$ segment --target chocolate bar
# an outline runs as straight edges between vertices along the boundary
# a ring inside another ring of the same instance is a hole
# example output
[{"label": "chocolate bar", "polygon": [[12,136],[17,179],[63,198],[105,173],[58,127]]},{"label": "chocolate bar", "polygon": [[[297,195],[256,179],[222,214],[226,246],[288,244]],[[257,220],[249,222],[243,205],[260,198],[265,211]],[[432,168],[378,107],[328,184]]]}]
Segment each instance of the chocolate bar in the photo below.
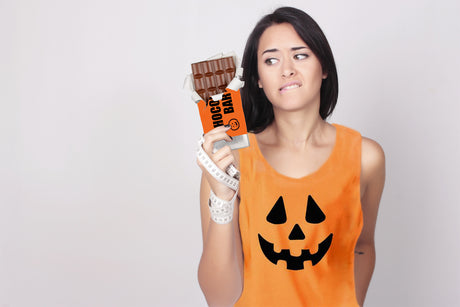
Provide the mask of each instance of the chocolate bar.
[{"label": "chocolate bar", "polygon": [[200,97],[207,103],[211,96],[225,92],[227,86],[232,80],[234,78],[236,69],[233,57],[226,57],[218,59],[205,61],[191,64],[192,68],[192,73],[195,90]]},{"label": "chocolate bar", "polygon": [[249,146],[246,124],[242,104],[240,92],[240,88],[244,86],[244,82],[241,80],[242,68],[236,68],[235,62],[233,56],[228,56],[199,62],[192,64],[192,75],[186,81],[191,89],[193,89],[192,98],[196,104],[199,111],[204,134],[215,128],[224,125],[229,125],[230,129],[226,133],[233,138],[231,142],[227,142],[223,140],[213,143],[216,150],[227,145],[232,149],[243,148]]}]

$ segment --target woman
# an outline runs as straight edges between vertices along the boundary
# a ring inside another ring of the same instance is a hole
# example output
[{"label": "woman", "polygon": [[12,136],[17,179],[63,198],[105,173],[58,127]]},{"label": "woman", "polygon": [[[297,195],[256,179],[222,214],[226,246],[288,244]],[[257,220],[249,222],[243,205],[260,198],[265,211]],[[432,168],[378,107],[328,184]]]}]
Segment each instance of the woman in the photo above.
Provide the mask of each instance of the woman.
[{"label": "woman", "polygon": [[[249,37],[243,57],[244,81],[242,96],[249,134],[250,147],[233,152],[226,146],[213,154],[213,143],[220,140],[231,141],[226,132],[230,127],[217,127],[204,136],[203,149],[220,169],[225,170],[233,163],[240,171],[240,188],[237,192],[218,181],[199,163],[203,171],[200,196],[203,237],[203,250],[198,273],[200,284],[209,306],[362,306],[373,271],[375,260],[374,232],[380,198],[383,190],[385,171],[384,153],[377,143],[348,128],[325,121],[335,107],[338,91],[336,68],[330,47],[318,25],[305,13],[297,9],[284,7],[261,19]],[[211,191],[222,201],[234,200],[233,218],[228,224],[219,224],[210,219],[209,200]]]}]

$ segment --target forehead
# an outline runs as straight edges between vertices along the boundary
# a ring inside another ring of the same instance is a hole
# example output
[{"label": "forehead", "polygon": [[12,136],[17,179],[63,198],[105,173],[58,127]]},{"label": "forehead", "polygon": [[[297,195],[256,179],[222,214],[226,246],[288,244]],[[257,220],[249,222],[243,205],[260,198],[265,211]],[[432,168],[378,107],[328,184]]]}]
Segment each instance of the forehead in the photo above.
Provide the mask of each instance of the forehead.
[{"label": "forehead", "polygon": [[259,42],[258,53],[261,54],[264,50],[269,49],[275,48],[280,50],[283,49],[290,49],[293,47],[306,46],[306,44],[297,33],[292,25],[288,23],[284,23],[280,24],[276,24],[269,27],[264,31],[260,38]]}]

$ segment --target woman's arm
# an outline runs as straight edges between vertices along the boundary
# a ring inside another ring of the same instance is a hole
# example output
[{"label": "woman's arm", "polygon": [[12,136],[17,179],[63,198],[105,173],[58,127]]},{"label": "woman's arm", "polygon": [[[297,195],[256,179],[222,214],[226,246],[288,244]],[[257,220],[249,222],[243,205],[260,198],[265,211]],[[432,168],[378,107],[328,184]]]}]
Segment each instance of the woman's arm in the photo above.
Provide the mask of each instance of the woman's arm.
[{"label": "woman's arm", "polygon": [[361,202],[363,214],[363,228],[360,236],[358,239],[355,250],[355,286],[358,303],[363,306],[368,287],[372,276],[375,264],[375,247],[374,238],[375,228],[380,199],[383,191],[385,176],[385,158],[383,150],[378,143],[367,138],[363,137],[362,144],[361,171]]},{"label": "woman's arm", "polygon": [[[237,196],[234,206],[233,218],[231,222],[227,224],[217,224],[210,218],[209,205],[209,198],[211,187],[216,196],[224,200],[231,200],[235,192],[219,183],[202,167],[203,173],[201,182],[200,197],[201,218],[203,241],[203,250],[198,270],[198,278],[200,286],[205,296],[209,306],[233,306],[240,296],[242,291],[243,283],[243,259],[240,234],[238,221],[239,213],[239,199]],[[212,145],[215,141],[227,138],[224,128],[219,127],[208,133],[211,135],[206,135],[203,147],[208,154],[221,169],[225,170],[230,163],[234,163],[238,168],[238,155],[233,155],[227,146],[212,155]]]}]

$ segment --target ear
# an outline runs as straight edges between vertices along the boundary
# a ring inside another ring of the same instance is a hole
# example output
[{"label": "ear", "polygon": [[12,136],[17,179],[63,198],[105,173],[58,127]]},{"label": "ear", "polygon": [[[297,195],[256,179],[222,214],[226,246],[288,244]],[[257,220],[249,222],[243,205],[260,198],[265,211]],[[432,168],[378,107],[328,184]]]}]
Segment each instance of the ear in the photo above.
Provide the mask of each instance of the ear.
[{"label": "ear", "polygon": [[258,80],[258,84],[259,88],[263,88],[262,85],[263,84],[259,81],[261,80]]},{"label": "ear", "polygon": [[328,73],[327,72],[323,72],[322,79],[327,79],[328,75]]}]

